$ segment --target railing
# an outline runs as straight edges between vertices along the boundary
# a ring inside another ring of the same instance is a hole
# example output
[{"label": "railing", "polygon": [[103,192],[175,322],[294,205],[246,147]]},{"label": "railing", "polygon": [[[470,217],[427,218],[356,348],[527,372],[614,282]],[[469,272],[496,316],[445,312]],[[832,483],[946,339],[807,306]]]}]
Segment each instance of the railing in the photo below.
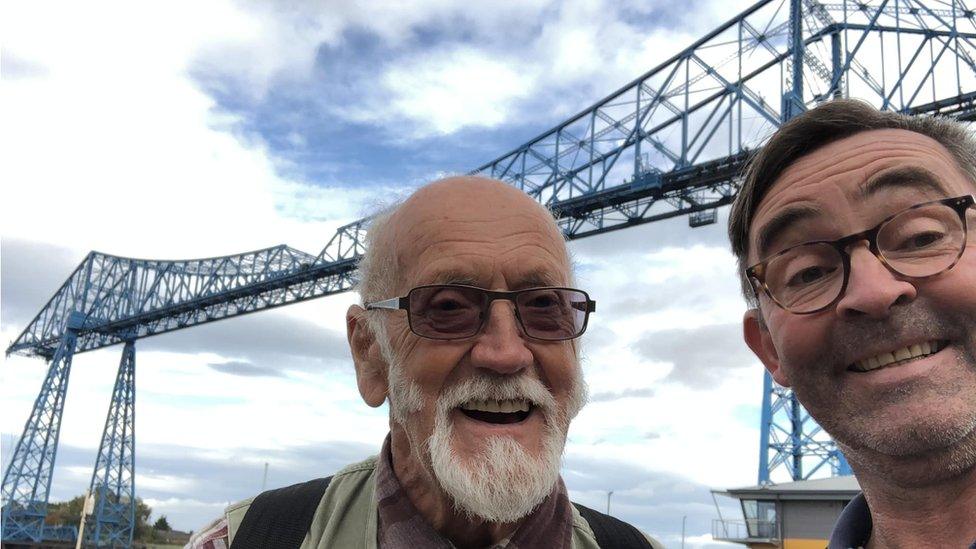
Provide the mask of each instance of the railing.
[{"label": "railing", "polygon": [[750,540],[780,540],[777,521],[773,521],[753,519],[743,520],[733,520],[713,519],[712,526],[712,537],[716,540],[739,542]]}]

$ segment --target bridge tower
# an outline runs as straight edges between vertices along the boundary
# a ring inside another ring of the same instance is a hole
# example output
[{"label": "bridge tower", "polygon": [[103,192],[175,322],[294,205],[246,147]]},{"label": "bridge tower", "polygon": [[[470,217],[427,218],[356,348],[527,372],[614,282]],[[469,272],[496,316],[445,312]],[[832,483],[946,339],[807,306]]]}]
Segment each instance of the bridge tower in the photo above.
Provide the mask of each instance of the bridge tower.
[{"label": "bridge tower", "polygon": [[[843,455],[835,444],[807,413],[792,390],[777,385],[767,370],[764,374],[760,429],[760,452],[758,472],[758,482],[762,484],[771,482],[770,473],[779,467],[785,467],[790,479],[794,481],[808,479],[828,464],[832,475],[848,475],[852,473]],[[803,37],[803,0],[790,0],[790,11],[788,40],[791,48],[791,53],[787,66],[786,90],[782,98],[781,119],[784,123],[805,111],[803,72],[805,49]],[[832,59],[831,81],[829,88],[831,97],[839,96],[840,63],[839,36],[836,32],[831,35]],[[825,11],[819,17],[830,17]]]},{"label": "bridge tower", "polygon": [[85,544],[100,547],[129,547],[133,539],[136,507],[134,474],[135,468],[135,345],[133,340],[127,340],[124,347],[94,471],[88,492],[93,501],[92,514],[88,516],[82,532]]},{"label": "bridge tower", "polygon": [[78,332],[83,323],[84,316],[73,312],[68,318],[66,329],[53,356],[46,376],[25,426],[24,431],[14,450],[14,454],[3,477],[2,540],[6,542],[13,541],[41,542],[44,538],[44,527],[64,404]]}]

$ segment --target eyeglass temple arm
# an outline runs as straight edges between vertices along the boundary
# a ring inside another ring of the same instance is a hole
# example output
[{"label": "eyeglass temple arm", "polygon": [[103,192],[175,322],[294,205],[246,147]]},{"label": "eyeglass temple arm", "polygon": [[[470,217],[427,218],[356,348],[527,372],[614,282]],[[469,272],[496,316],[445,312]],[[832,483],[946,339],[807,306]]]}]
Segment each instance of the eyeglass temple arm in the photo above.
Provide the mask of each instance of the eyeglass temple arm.
[{"label": "eyeglass temple arm", "polygon": [[591,313],[596,311],[596,302],[593,300],[589,300],[585,302],[575,302],[570,305],[576,309],[584,312]]},{"label": "eyeglass temple arm", "polygon": [[390,309],[395,310],[408,308],[408,297],[397,297],[370,303],[363,304],[366,310],[385,309]]}]

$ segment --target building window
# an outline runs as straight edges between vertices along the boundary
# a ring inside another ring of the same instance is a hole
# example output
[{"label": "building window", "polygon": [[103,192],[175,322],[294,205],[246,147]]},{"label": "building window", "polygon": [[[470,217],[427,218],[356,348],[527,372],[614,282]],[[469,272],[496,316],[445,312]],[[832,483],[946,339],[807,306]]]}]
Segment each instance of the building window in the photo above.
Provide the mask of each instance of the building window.
[{"label": "building window", "polygon": [[741,501],[748,531],[749,538],[778,539],[777,532],[776,507],[775,501],[753,500],[741,500]]}]

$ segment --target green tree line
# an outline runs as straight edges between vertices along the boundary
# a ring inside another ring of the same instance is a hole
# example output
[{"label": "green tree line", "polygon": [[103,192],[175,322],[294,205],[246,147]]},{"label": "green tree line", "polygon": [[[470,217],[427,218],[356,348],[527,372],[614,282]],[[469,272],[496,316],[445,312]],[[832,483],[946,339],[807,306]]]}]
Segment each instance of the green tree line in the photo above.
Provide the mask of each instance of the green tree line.
[{"label": "green tree line", "polygon": [[[135,525],[134,539],[140,541],[153,541],[156,532],[170,531],[171,528],[165,515],[158,518],[154,524],[150,525],[149,521],[152,514],[152,508],[144,503],[141,498],[136,498]],[[44,523],[51,525],[79,525],[81,514],[84,504],[84,496],[80,495],[67,501],[48,504],[48,513]]]}]

